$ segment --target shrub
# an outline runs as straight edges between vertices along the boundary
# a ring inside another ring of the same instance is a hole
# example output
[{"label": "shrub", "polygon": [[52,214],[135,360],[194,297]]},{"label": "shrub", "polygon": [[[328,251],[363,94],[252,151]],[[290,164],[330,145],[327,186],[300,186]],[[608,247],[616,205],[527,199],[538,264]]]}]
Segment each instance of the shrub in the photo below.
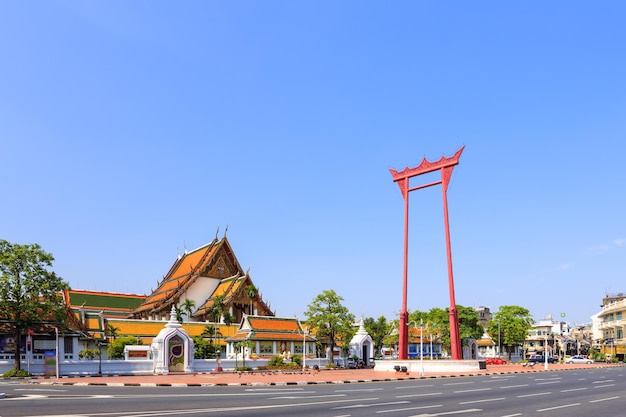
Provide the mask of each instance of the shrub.
[{"label": "shrub", "polygon": [[273,356],[270,360],[268,364],[268,367],[281,367],[284,365],[282,356]]},{"label": "shrub", "polygon": [[5,378],[16,377],[27,377],[31,375],[25,370],[21,369],[19,370],[13,369],[9,371],[8,371],[1,376]]},{"label": "shrub", "polygon": [[100,355],[100,351],[97,349],[82,349],[78,354],[80,359],[87,359],[91,360]]}]

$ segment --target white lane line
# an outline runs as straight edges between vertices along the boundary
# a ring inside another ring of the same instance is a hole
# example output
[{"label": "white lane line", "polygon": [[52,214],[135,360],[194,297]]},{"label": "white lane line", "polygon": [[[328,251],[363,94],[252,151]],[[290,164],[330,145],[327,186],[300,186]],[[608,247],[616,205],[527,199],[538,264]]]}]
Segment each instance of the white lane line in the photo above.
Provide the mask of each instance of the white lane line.
[{"label": "white lane line", "polygon": [[600,381],[593,381],[592,384],[603,384],[609,382],[615,382],[615,380],[602,380]]},{"label": "white lane line", "polygon": [[411,403],[408,401],[398,401],[394,402],[379,403],[365,404],[358,404],[335,407],[334,407],[330,409],[337,410],[341,409],[362,408],[367,408],[380,406],[393,405],[402,404],[406,404]]},{"label": "white lane line", "polygon": [[493,388],[479,388],[475,389],[463,390],[452,391],[455,393],[464,393],[473,392],[484,391],[488,391],[492,389]]},{"label": "white lane line", "polygon": [[505,386],[499,387],[502,389],[506,389],[515,388],[526,387],[530,385],[528,384],[518,384],[520,385],[515,385]]},{"label": "white lane line", "polygon": [[429,393],[415,394],[397,395],[396,398],[402,398],[419,397],[432,396],[441,395],[444,393],[440,392],[435,392],[437,393]]},{"label": "white lane line", "polygon": [[580,405],[580,403],[574,403],[570,404],[558,406],[547,408],[542,409],[538,409],[537,412],[550,411],[558,409],[566,408]]},{"label": "white lane line", "polygon": [[468,413],[484,411],[481,409],[467,409],[465,410],[460,410],[456,411],[444,412],[432,414],[422,414],[411,416],[409,417],[432,417],[448,415],[461,414]]},{"label": "white lane line", "polygon": [[520,416],[523,414],[521,413],[515,413],[517,414],[513,414],[501,416],[502,417],[513,417]]},{"label": "white lane line", "polygon": [[470,404],[488,402],[501,401],[507,399],[503,397],[501,397],[499,398],[483,399],[479,400],[467,401],[463,402],[459,402],[460,405]]},{"label": "white lane line", "polygon": [[398,412],[416,410],[422,409],[435,408],[441,407],[444,405],[440,404],[436,404],[438,405],[431,405],[423,406],[411,407],[395,409],[383,410],[376,411],[377,415],[378,414],[393,412]]},{"label": "white lane line", "polygon": [[594,386],[594,388],[602,388],[615,386],[615,384],[608,384],[606,385],[602,385]]},{"label": "white lane line", "polygon": [[411,389],[427,387],[431,387],[435,386],[431,384],[429,385],[414,385],[408,386],[396,387],[394,388],[399,390],[402,389]]},{"label": "white lane line", "polygon": [[617,399],[621,398],[618,396],[614,396],[616,397],[611,397],[603,399],[593,400],[591,400],[588,402],[592,403],[605,401]]},{"label": "white lane line", "polygon": [[562,381],[558,380],[556,381],[551,381],[541,382],[537,383],[537,385],[541,385],[550,384],[560,383]]},{"label": "white lane line", "polygon": [[544,392],[542,393],[537,393],[521,395],[518,395],[517,398],[521,398],[537,396],[544,395],[549,395],[552,393],[550,392]]},{"label": "white lane line", "polygon": [[442,384],[447,386],[460,385],[464,385],[473,384],[476,382],[460,382],[456,383],[450,383]]},{"label": "white lane line", "polygon": [[579,391],[583,390],[587,390],[589,388],[585,387],[580,387],[582,388],[576,388],[564,390],[559,391],[563,393],[568,392]]},{"label": "white lane line", "polygon": [[384,389],[382,388],[368,388],[366,389],[351,389],[339,390],[335,390],[335,392],[343,393],[344,392],[366,392],[381,391]]},{"label": "white lane line", "polygon": [[272,397],[268,397],[268,399],[276,400],[279,399],[302,399],[323,398],[342,397],[346,397],[346,395],[344,394],[330,394],[326,395],[306,396],[288,396]]}]

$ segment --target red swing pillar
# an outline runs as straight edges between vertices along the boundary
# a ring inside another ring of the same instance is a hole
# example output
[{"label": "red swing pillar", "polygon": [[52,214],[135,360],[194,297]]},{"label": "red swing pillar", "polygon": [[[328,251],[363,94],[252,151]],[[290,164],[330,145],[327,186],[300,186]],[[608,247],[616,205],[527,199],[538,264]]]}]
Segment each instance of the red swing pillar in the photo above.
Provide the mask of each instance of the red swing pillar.
[{"label": "red swing pillar", "polygon": [[[408,224],[409,192],[435,185],[442,184],[442,190],[445,228],[450,302],[449,312],[451,347],[452,360],[462,360],[462,351],[455,298],[450,237],[448,215],[447,190],[454,166],[457,165],[464,146],[450,158],[442,157],[439,161],[431,162],[424,158],[420,165],[414,168],[405,168],[402,172],[390,169],[394,182],[398,182],[404,201],[404,260],[402,306],[399,319],[399,346],[398,359],[403,360],[408,359],[408,316],[407,303],[408,281]],[[441,180],[411,188],[409,184],[410,178],[438,170],[441,170]]]}]

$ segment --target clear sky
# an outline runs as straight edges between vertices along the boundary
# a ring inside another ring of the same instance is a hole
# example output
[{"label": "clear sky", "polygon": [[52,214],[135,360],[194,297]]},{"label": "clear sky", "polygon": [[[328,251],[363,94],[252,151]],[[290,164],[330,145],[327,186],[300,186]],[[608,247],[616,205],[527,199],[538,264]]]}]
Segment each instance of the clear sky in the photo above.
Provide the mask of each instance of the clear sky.
[{"label": "clear sky", "polygon": [[[626,25],[626,3],[619,1],[478,1],[152,1],[0,1],[0,172],[3,196],[0,212],[0,238],[16,243],[38,243],[55,257],[54,270],[76,289],[149,294],[181,252],[199,247],[226,231],[237,257],[278,316],[300,315],[322,290],[334,289],[355,316],[396,318],[401,306],[403,255],[403,199],[389,171],[450,155],[466,146],[447,190],[457,304],[470,307],[522,305],[538,320],[549,314],[577,323],[589,323],[606,293],[626,292]],[[449,306],[441,186],[436,186],[410,193],[409,310]]]}]

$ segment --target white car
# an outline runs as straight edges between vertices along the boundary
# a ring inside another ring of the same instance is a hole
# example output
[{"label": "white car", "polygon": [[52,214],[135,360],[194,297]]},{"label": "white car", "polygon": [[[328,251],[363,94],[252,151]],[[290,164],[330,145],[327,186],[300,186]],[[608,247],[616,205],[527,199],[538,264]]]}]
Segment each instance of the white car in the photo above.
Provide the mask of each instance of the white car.
[{"label": "white car", "polygon": [[590,364],[594,363],[594,360],[581,355],[576,355],[566,359],[565,363],[570,364]]}]

